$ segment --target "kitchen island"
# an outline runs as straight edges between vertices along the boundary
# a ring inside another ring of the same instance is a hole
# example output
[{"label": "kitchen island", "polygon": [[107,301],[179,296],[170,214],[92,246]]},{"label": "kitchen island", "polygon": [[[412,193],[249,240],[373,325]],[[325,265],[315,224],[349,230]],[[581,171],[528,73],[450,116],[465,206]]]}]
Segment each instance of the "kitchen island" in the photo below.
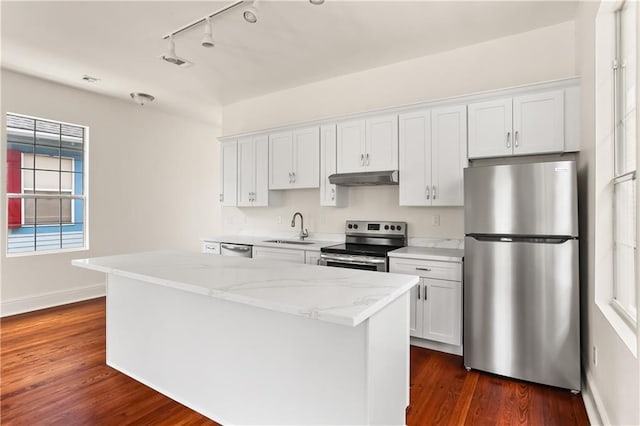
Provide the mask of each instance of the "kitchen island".
[{"label": "kitchen island", "polygon": [[418,276],[381,273],[191,253],[164,251],[74,260],[73,265],[107,273],[107,364],[181,403],[223,424],[403,424],[409,399],[409,289],[418,282]]}]

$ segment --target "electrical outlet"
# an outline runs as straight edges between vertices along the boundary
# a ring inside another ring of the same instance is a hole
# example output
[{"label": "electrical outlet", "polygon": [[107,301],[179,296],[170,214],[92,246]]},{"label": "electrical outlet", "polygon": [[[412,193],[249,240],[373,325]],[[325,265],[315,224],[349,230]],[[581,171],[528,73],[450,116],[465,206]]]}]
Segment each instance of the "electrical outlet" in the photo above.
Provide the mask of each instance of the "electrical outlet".
[{"label": "electrical outlet", "polygon": [[597,346],[595,345],[593,345],[592,349],[592,353],[593,365],[596,366],[597,366],[597,360],[598,362],[597,353]]},{"label": "electrical outlet", "polygon": [[432,225],[435,226],[440,226],[440,216],[438,215],[434,215],[432,219]]},{"label": "electrical outlet", "polygon": [[277,225],[278,224],[282,224],[282,216],[278,215],[276,218]]}]

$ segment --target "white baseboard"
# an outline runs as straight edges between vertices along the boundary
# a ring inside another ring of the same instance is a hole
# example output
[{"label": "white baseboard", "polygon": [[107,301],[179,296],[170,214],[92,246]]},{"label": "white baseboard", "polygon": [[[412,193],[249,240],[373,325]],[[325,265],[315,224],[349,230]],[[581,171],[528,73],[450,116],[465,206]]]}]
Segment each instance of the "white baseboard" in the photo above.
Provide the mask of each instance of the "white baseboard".
[{"label": "white baseboard", "polygon": [[443,343],[439,342],[422,339],[421,338],[411,337],[410,340],[410,344],[416,346],[424,348],[452,354],[462,356],[463,352],[462,345],[458,346]]},{"label": "white baseboard", "polygon": [[585,369],[585,381],[582,392],[582,396],[590,423],[595,426],[602,425],[611,425],[610,421],[603,404],[599,391],[595,385],[595,381],[591,372],[589,369]]},{"label": "white baseboard", "polygon": [[0,317],[4,317],[8,316],[42,309],[95,298],[105,296],[106,292],[105,283],[102,283],[84,287],[80,287],[59,291],[24,297],[0,301]]}]

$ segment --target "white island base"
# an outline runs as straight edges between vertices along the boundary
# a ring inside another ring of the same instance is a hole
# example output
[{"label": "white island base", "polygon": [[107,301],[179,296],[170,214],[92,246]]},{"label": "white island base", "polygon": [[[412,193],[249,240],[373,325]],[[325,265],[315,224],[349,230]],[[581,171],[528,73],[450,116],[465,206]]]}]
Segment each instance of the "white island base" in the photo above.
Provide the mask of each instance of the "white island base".
[{"label": "white island base", "polygon": [[345,325],[253,306],[149,281],[143,276],[128,276],[115,272],[107,275],[107,364],[221,424],[322,424],[359,425],[374,424],[405,425],[405,411],[409,401],[409,293],[405,292],[356,326]]}]

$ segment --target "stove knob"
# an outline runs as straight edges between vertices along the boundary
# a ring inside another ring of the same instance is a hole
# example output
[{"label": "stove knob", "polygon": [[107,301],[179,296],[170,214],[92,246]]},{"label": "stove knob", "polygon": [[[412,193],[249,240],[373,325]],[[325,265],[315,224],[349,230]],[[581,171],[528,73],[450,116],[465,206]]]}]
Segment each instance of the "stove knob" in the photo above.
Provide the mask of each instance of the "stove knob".
[{"label": "stove knob", "polygon": [[389,225],[385,225],[384,228],[385,230],[389,230]]},{"label": "stove knob", "polygon": [[399,231],[401,230],[401,226],[399,224],[397,227],[398,232]]},{"label": "stove knob", "polygon": [[352,223],[351,225],[350,223],[348,226],[349,229],[352,229],[353,227]]},{"label": "stove knob", "polygon": [[392,231],[395,230],[395,226],[393,225],[391,225],[391,229]]},{"label": "stove knob", "polygon": [[354,229],[358,229],[358,225],[356,224],[354,224],[353,227]]}]

